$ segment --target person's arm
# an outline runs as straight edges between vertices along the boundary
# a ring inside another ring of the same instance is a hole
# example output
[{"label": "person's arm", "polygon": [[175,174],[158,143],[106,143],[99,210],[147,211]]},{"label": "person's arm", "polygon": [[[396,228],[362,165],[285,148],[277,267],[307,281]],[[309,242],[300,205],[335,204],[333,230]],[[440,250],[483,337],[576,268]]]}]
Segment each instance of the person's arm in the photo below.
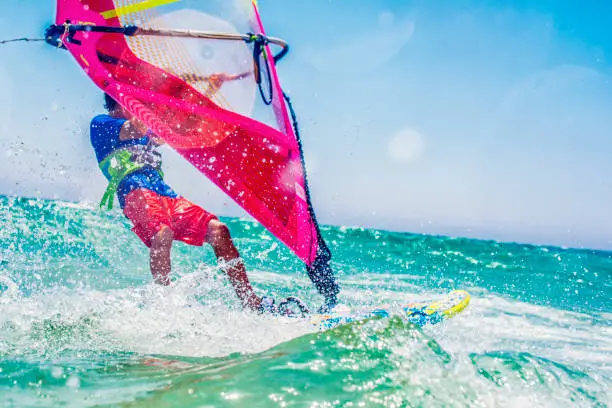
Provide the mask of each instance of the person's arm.
[{"label": "person's arm", "polygon": [[143,137],[148,137],[157,145],[161,145],[165,144],[165,141],[152,132],[138,119],[133,117],[132,119],[125,121],[121,129],[119,138],[123,141],[142,138]]},{"label": "person's arm", "polygon": [[122,126],[120,132],[119,139],[122,141],[137,139],[147,136],[147,128],[141,121],[136,118],[131,118],[130,120],[126,120]]},{"label": "person's arm", "polygon": [[173,72],[172,70],[167,70],[188,83],[195,82],[207,82],[208,85],[204,93],[207,97],[212,98],[220,89],[222,85],[226,82],[238,80],[245,78],[252,74],[249,72],[238,74],[216,73],[204,76],[193,73],[184,73],[182,74]]}]

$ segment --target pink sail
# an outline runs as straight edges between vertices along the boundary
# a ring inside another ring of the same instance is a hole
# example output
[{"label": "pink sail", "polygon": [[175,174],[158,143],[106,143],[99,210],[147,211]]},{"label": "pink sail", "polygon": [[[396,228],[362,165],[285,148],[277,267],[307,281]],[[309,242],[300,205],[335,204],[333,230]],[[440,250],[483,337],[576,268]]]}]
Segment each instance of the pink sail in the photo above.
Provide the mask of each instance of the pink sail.
[{"label": "pink sail", "polygon": [[[56,23],[47,29],[47,42],[68,50],[92,81],[103,91],[109,94],[284,243],[306,264],[309,277],[326,300],[327,306],[335,304],[338,287],[329,264],[331,254],[321,236],[310,202],[302,153],[297,130],[291,120],[276,71],[275,61],[254,0],[58,0]],[[223,35],[201,35],[203,30]]]},{"label": "pink sail", "polygon": [[[308,265],[312,265],[317,254],[318,232],[307,202],[303,167],[299,148],[282,95],[271,52],[268,46],[260,58],[267,59],[271,82],[271,105],[276,123],[272,126],[221,106],[203,92],[190,84],[189,79],[197,76],[197,72],[181,73],[161,67],[143,59],[133,51],[124,34],[114,33],[77,31],[69,36],[67,32],[59,38],[81,67],[100,89],[113,97],[139,119],[291,249],[301,259]],[[111,0],[59,0],[56,21],[57,26],[65,23],[117,27],[121,27],[120,15],[140,13],[144,16],[139,23],[147,23],[146,12],[174,6],[170,1],[150,1],[120,7]],[[263,34],[261,23],[256,13],[253,17],[252,34]],[[253,76],[243,74],[243,81],[254,81]],[[150,7],[143,11],[139,4]]]}]

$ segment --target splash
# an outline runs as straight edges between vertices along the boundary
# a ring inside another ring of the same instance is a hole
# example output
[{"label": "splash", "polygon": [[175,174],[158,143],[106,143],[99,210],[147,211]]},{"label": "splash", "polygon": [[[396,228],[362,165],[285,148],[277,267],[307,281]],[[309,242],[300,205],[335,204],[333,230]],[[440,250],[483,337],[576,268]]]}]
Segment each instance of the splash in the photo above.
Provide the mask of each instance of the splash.
[{"label": "splash", "polygon": [[[322,230],[338,254],[335,267],[342,272],[343,302],[354,306],[393,302],[445,292],[448,287],[465,286],[474,296],[469,310],[437,327],[417,328],[400,318],[345,326],[323,333],[313,333],[311,327],[242,312],[222,273],[213,265],[214,255],[203,249],[178,245],[174,248],[175,286],[164,288],[150,284],[145,248],[133,237],[119,213],[102,214],[85,206],[46,201],[2,198],[0,240],[0,393],[9,405],[56,405],[231,406],[396,406],[602,407],[610,405],[612,383],[610,317],[609,253],[568,250],[373,231],[357,228],[326,228]],[[311,303],[317,298],[294,257],[256,222],[225,218],[245,260],[256,291],[277,296],[297,295]]]}]

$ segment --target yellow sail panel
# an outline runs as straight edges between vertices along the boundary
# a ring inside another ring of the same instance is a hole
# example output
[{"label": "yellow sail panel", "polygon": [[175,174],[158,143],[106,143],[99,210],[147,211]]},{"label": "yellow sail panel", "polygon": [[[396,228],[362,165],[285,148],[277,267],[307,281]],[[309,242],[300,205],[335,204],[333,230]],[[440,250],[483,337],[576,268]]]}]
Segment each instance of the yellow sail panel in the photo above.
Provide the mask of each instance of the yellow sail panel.
[{"label": "yellow sail panel", "polygon": [[114,18],[121,16],[138,12],[173,3],[180,1],[181,0],[146,0],[139,3],[132,4],[125,6],[106,11],[101,13],[104,18],[108,20]]}]

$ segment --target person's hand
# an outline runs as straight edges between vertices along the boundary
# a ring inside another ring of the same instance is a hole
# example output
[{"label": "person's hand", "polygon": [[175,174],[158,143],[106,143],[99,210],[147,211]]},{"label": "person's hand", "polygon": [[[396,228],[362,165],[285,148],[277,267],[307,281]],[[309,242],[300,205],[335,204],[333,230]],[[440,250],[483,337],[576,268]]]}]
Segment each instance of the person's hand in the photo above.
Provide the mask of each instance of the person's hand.
[{"label": "person's hand", "polygon": [[155,145],[160,146],[161,146],[166,144],[165,140],[155,134],[151,132],[151,133],[149,137],[150,139]]}]

